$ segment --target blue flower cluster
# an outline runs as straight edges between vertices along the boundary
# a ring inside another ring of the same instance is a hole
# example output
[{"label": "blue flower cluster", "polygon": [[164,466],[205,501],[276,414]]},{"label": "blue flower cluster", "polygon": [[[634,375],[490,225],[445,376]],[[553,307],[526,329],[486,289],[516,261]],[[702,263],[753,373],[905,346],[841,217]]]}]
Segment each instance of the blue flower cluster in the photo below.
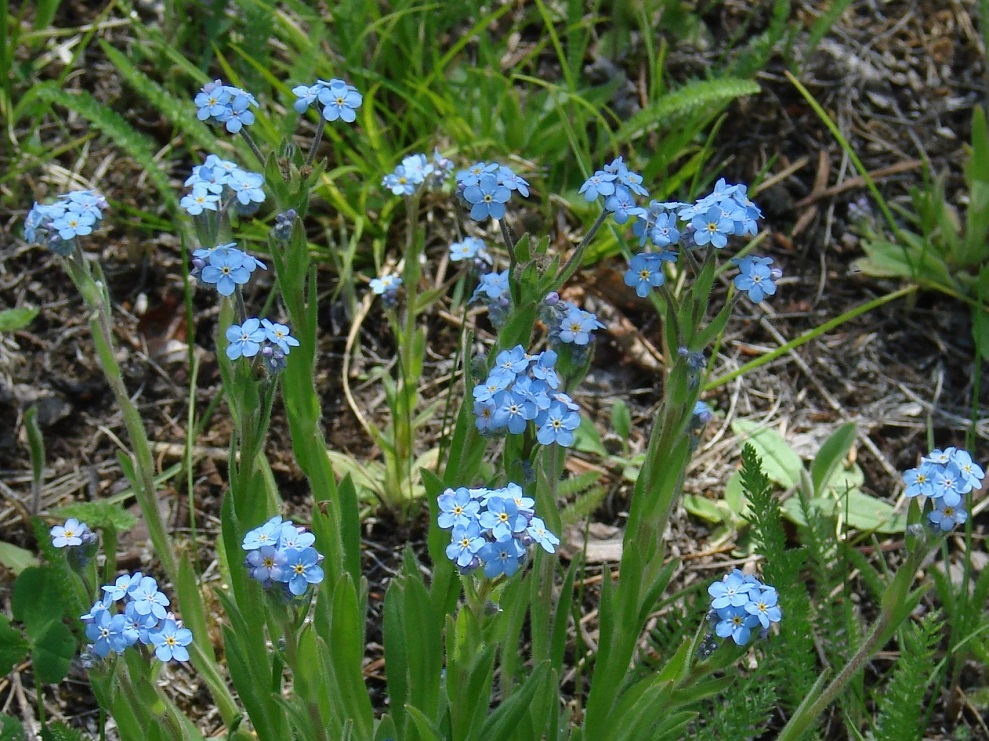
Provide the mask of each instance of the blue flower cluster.
[{"label": "blue flower cluster", "polygon": [[291,335],[288,325],[286,325],[252,317],[247,319],[241,324],[233,324],[227,329],[225,334],[228,344],[225,355],[231,360],[260,356],[269,372],[276,373],[285,368],[287,356],[293,347],[299,346],[299,341]]},{"label": "blue flower cluster", "polygon": [[56,201],[50,204],[35,203],[25,219],[24,236],[27,242],[42,245],[61,255],[70,254],[75,237],[89,235],[102,219],[102,212],[108,208],[108,203],[102,195],[90,190],[82,190],[59,195]]},{"label": "blue flower cluster", "polygon": [[436,148],[431,162],[424,154],[415,154],[404,158],[394,171],[383,178],[382,185],[396,195],[410,196],[421,187],[441,187],[446,181],[454,166],[452,161],[442,156]]},{"label": "blue flower cluster", "polygon": [[[618,224],[624,224],[633,216],[637,218],[632,230],[640,239],[640,246],[649,245],[660,250],[642,252],[632,257],[624,277],[625,283],[643,297],[665,283],[664,264],[676,262],[680,247],[705,247],[724,248],[731,236],[756,235],[761,211],[748,197],[746,185],[728,183],[720,178],[712,192],[693,203],[651,201],[646,209],[636,204],[636,197],[649,195],[642,185],[642,176],[629,170],[620,157],[603,169],[595,172],[578,191],[590,202],[603,198],[605,210],[611,213]],[[772,259],[752,256],[738,259],[735,263],[741,272],[735,279],[736,288],[747,293],[750,299],[757,303],[776,292],[775,282],[783,274],[777,269],[770,268]]]},{"label": "blue flower cluster", "polygon": [[470,208],[470,217],[476,221],[483,221],[490,217],[496,219],[502,219],[506,212],[506,205],[513,191],[526,198],[529,194],[529,183],[506,166],[496,163],[479,162],[457,173],[456,178],[458,195],[466,206]]},{"label": "blue flower cluster", "polygon": [[535,355],[528,355],[520,344],[512,349],[500,352],[485,381],[473,388],[475,422],[478,430],[484,433],[506,432],[513,434],[522,434],[530,421],[535,424],[537,441],[542,445],[556,444],[569,448],[574,442],[573,432],[580,424],[579,407],[568,394],[560,391],[561,381],[555,369],[557,354],[551,349]]},{"label": "blue flower cluster", "polygon": [[510,307],[509,270],[494,271],[483,274],[471,297],[469,303],[481,303],[488,309],[489,319],[496,328],[500,328],[507,319]]},{"label": "blue flower cluster", "polygon": [[266,266],[254,257],[236,248],[236,243],[229,243],[211,248],[201,248],[193,252],[191,277],[203,284],[214,286],[221,295],[230,297],[239,286],[246,284],[256,269],[267,270]]},{"label": "blue flower cluster", "polygon": [[763,638],[767,635],[771,624],[781,622],[782,613],[778,603],[778,594],[774,587],[763,584],[757,577],[745,574],[737,568],[721,580],[709,586],[708,593],[712,599],[707,619],[714,625],[716,635],[721,638],[731,638],[739,646],[748,644],[753,629],[760,628]]},{"label": "blue flower cluster", "polygon": [[535,543],[549,553],[554,553],[560,541],[535,514],[533,499],[526,497],[518,484],[510,483],[501,489],[469,488],[446,489],[438,498],[440,512],[438,523],[441,528],[451,531],[451,541],[446,550],[447,557],[457,565],[464,575],[483,567],[483,573],[488,578],[494,578],[502,574],[511,577],[525,561],[528,547]]},{"label": "blue flower cluster", "polygon": [[[145,646],[153,646],[156,657],[162,661],[188,661],[189,655],[186,647],[193,641],[192,633],[167,610],[169,598],[159,590],[156,580],[139,572],[120,576],[114,583],[102,587],[103,595],[81,619],[86,623],[86,636],[92,642],[87,653],[103,660],[112,652],[122,654],[126,649],[139,643]],[[123,610],[118,611],[121,602]]]},{"label": "blue flower cluster", "polygon": [[362,105],[363,97],[357,88],[339,79],[332,79],[328,81],[318,80],[311,86],[303,85],[297,86],[291,90],[296,97],[293,107],[296,112],[303,113],[311,106],[322,107],[322,117],[327,121],[341,120],[347,123],[353,123],[356,119],[356,111]]},{"label": "blue flower cluster", "polygon": [[245,126],[249,126],[255,122],[255,114],[250,110],[251,106],[257,107],[258,103],[253,95],[239,88],[223,84],[219,79],[205,84],[194,100],[199,120],[215,124],[223,124],[228,132],[236,134]]},{"label": "blue flower cluster", "polygon": [[967,521],[968,513],[963,507],[964,497],[974,490],[981,488],[985,473],[982,467],[975,463],[969,452],[953,447],[948,447],[943,450],[936,449],[922,459],[920,466],[905,471],[903,476],[906,487],[905,493],[907,497],[924,496],[934,504],[927,516],[929,524],[945,533]]},{"label": "blue flower cluster", "polygon": [[581,347],[588,346],[592,339],[592,332],[605,327],[594,314],[586,311],[567,301],[561,299],[555,292],[548,295],[543,303],[543,318],[549,329],[549,340],[551,344],[571,344]]},{"label": "blue flower cluster", "polygon": [[232,162],[210,154],[204,164],[195,166],[190,177],[185,182],[185,186],[192,188],[180,201],[180,206],[189,214],[195,216],[201,215],[205,211],[222,212],[231,204],[235,207],[238,213],[246,215],[255,212],[259,204],[265,201],[266,197],[263,189],[264,181],[263,175],[242,169]]},{"label": "blue flower cluster", "polygon": [[248,532],[243,540],[242,547],[247,553],[244,564],[253,579],[258,580],[266,590],[280,589],[286,598],[291,599],[303,596],[311,585],[319,584],[324,579],[324,572],[320,564],[324,557],[313,547],[315,535],[276,515],[263,525]]},{"label": "blue flower cluster", "polygon": [[611,212],[617,224],[625,224],[632,215],[641,218],[646,217],[646,210],[638,206],[634,196],[647,196],[648,192],[642,185],[642,176],[628,169],[622,157],[618,157],[602,169],[595,172],[582,186],[579,191],[589,203],[603,197],[605,210]]}]

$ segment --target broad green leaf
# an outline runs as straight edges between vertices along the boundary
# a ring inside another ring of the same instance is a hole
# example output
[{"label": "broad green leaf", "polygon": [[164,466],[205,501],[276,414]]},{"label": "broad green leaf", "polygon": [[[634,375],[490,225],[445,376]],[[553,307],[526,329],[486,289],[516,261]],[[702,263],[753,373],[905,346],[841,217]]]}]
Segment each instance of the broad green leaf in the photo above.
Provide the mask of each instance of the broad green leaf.
[{"label": "broad green leaf", "polygon": [[30,325],[39,312],[39,308],[29,307],[16,307],[0,311],[0,332],[12,332],[20,330]]},{"label": "broad green leaf", "polygon": [[0,614],[0,675],[6,675],[20,662],[27,656],[30,646],[20,631],[10,625],[10,620],[5,616]]},{"label": "broad green leaf", "polygon": [[15,581],[12,605],[13,616],[25,625],[29,635],[36,637],[42,633],[46,625],[52,622],[61,620],[63,613],[61,598],[56,575],[49,566],[25,568]]},{"label": "broad green leaf", "polygon": [[0,741],[25,741],[26,737],[24,731],[21,721],[11,716],[4,714],[0,714]]},{"label": "broad green leaf", "polygon": [[76,641],[70,629],[63,622],[51,622],[35,637],[32,654],[32,663],[37,680],[43,683],[53,684],[61,682],[67,675],[69,667],[77,649]]},{"label": "broad green leaf", "polygon": [[[907,523],[905,515],[896,513],[892,505],[856,489],[841,494],[840,499],[824,498],[811,499],[810,505],[818,509],[828,517],[842,516],[849,526],[858,530],[882,533],[902,533]],[[792,521],[800,525],[806,525],[800,506],[799,499],[792,497],[782,504],[783,513]]]},{"label": "broad green leaf", "polygon": [[40,562],[33,553],[17,546],[6,542],[0,542],[0,564],[11,570],[14,574],[19,576],[27,567],[40,567]]},{"label": "broad green leaf", "polygon": [[696,495],[688,494],[683,496],[683,505],[689,514],[696,516],[710,523],[719,523],[725,520],[725,514],[719,505],[720,503],[702,496]]},{"label": "broad green leaf", "polygon": [[796,486],[800,480],[800,474],[803,469],[803,463],[799,455],[791,449],[780,433],[773,429],[751,420],[735,419],[731,424],[733,430],[741,439],[739,443],[750,442],[757,451],[762,461],[763,470],[770,479],[787,488]]}]

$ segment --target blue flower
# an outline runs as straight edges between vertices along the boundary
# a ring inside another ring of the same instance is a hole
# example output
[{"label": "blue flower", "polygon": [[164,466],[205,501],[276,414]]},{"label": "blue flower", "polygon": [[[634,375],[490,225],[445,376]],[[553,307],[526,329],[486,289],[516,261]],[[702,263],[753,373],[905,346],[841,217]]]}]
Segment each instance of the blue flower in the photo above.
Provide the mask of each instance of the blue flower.
[{"label": "blue flower", "polygon": [[412,182],[418,185],[424,183],[427,177],[433,173],[433,166],[428,160],[425,155],[420,153],[411,155],[403,158],[401,166]]},{"label": "blue flower", "polygon": [[637,295],[641,298],[646,297],[652,288],[662,286],[665,281],[665,276],[662,269],[663,261],[660,256],[652,253],[638,253],[629,262],[629,269],[625,272],[624,281],[627,286],[634,287]]},{"label": "blue flower", "polygon": [[363,100],[362,96],[356,88],[339,79],[332,79],[327,83],[320,81],[316,82],[320,89],[317,95],[319,103],[323,105],[322,114],[327,121],[340,120],[350,124],[356,120],[356,111],[362,104]]},{"label": "blue flower", "polygon": [[956,450],[951,457],[951,461],[958,471],[962,480],[969,491],[980,488],[985,475],[984,469],[973,461],[971,454],[964,450]]},{"label": "blue flower", "polygon": [[102,586],[102,590],[111,601],[118,601],[132,595],[140,585],[144,576],[142,572],[138,571],[130,575],[125,574],[118,577],[113,585]]},{"label": "blue flower", "polygon": [[226,117],[231,94],[219,79],[205,84],[201,90],[194,98],[194,102],[197,107],[197,118],[202,121],[222,121]]},{"label": "blue flower", "polygon": [[771,623],[779,623],[782,618],[781,610],[778,605],[778,592],[772,587],[765,586],[761,588],[755,587],[749,594],[749,599],[745,606],[746,612],[757,617],[763,629],[768,629]]},{"label": "blue flower", "polygon": [[963,524],[967,521],[968,515],[967,511],[956,504],[952,505],[948,504],[942,499],[935,499],[935,507],[928,515],[928,521],[932,526],[937,528],[944,532],[950,531],[957,525]]},{"label": "blue flower", "polygon": [[290,353],[291,347],[296,347],[300,345],[299,341],[290,334],[290,328],[286,325],[272,322],[267,319],[262,319],[261,324],[264,330],[267,341],[278,347],[286,356]]},{"label": "blue flower", "polygon": [[250,106],[258,106],[254,96],[236,87],[224,85],[219,79],[205,84],[194,100],[197,107],[197,117],[201,120],[216,124],[223,123],[229,133],[238,133],[243,126],[248,126],[254,123],[255,119],[253,112],[249,110]]},{"label": "blue flower", "polygon": [[290,593],[295,596],[301,596],[306,590],[309,584],[318,584],[324,579],[324,571],[318,564],[320,556],[315,548],[310,547],[302,550],[290,549],[285,552],[285,559],[283,580],[287,581]]},{"label": "blue flower", "polygon": [[252,125],[255,121],[255,114],[248,109],[252,103],[252,99],[242,92],[238,90],[238,94],[234,95],[229,105],[228,114],[223,122],[227,131],[234,134],[238,133],[245,126]]},{"label": "blue flower", "polygon": [[596,316],[575,306],[570,305],[568,310],[560,325],[559,340],[564,343],[572,343],[580,346],[589,344],[591,332],[604,326],[597,320]]},{"label": "blue flower", "polygon": [[312,105],[316,102],[320,89],[319,85],[308,86],[304,85],[300,85],[292,88],[292,93],[298,98],[293,102],[293,107],[296,112],[302,114]]},{"label": "blue flower", "polygon": [[495,413],[493,420],[494,425],[507,428],[511,434],[520,434],[525,430],[528,421],[534,419],[539,411],[534,401],[526,399],[524,396],[507,393],[502,398],[501,404]]},{"label": "blue flower", "polygon": [[137,611],[135,602],[129,602],[125,605],[123,614],[126,619],[128,628],[138,634],[138,640],[143,644],[148,646],[151,642],[150,632],[159,626],[159,619],[150,613],[142,615]]},{"label": "blue flower", "polygon": [[398,276],[386,274],[371,280],[370,285],[372,292],[376,295],[382,295],[389,292],[395,292],[403,283],[402,279]]},{"label": "blue flower", "polygon": [[398,165],[393,172],[386,175],[382,181],[382,186],[388,189],[395,195],[399,195],[408,196],[413,194],[416,190],[417,185],[409,176],[402,165]]},{"label": "blue flower", "polygon": [[82,545],[84,539],[90,532],[88,526],[75,518],[70,518],[62,525],[53,527],[50,532],[52,540],[52,545],[56,548],[62,548]]},{"label": "blue flower", "polygon": [[156,581],[150,577],[143,577],[135,589],[128,594],[136,605],[135,610],[142,615],[152,614],[160,620],[165,619],[167,613],[165,609],[169,604],[169,598],[158,590]]},{"label": "blue flower", "polygon": [[461,241],[452,243],[449,248],[450,254],[450,260],[454,262],[474,259],[485,247],[484,242],[479,238],[467,236]]},{"label": "blue flower", "polygon": [[736,289],[746,292],[750,300],[756,303],[761,302],[765,297],[774,295],[776,291],[775,279],[779,278],[780,272],[769,267],[773,262],[771,258],[750,256],[739,258],[733,258],[732,262],[737,265],[740,271],[733,281]]},{"label": "blue flower", "polygon": [[61,239],[66,241],[78,236],[84,236],[92,233],[92,227],[96,220],[92,213],[86,212],[66,211],[62,216],[52,222],[51,228],[58,232]]},{"label": "blue flower", "polygon": [[157,630],[150,634],[151,640],[156,647],[155,652],[156,657],[163,662],[172,660],[184,662],[189,660],[189,654],[186,646],[191,643],[193,637],[190,630],[179,626],[174,619],[165,619]]},{"label": "blue flower", "polygon": [[[677,218],[675,214],[669,213],[662,213],[657,216],[654,224],[648,229],[648,235],[653,244],[661,248],[678,243],[680,238],[680,232],[677,227]],[[664,255],[668,254],[672,254],[675,260],[675,253],[664,253]]]},{"label": "blue flower", "polygon": [[472,395],[476,401],[487,401],[497,399],[501,393],[507,389],[515,380],[514,375],[492,372],[488,376],[484,383],[474,386],[472,390]]},{"label": "blue flower", "polygon": [[238,169],[228,177],[226,184],[234,193],[238,202],[243,205],[265,202],[265,194],[263,189],[264,177],[260,174]]},{"label": "blue flower", "polygon": [[500,165],[497,171],[497,176],[500,184],[512,191],[518,192],[521,196],[525,197],[529,196],[528,182],[516,174],[511,169],[504,165]]},{"label": "blue flower", "polygon": [[952,462],[934,474],[932,499],[943,500],[945,505],[956,506],[960,504],[962,495],[968,491],[965,486],[960,473]]},{"label": "blue flower", "polygon": [[532,517],[525,532],[548,553],[554,553],[560,542],[558,537],[546,528],[545,523],[539,517]]},{"label": "blue flower", "polygon": [[479,284],[472,295],[471,302],[481,297],[486,297],[489,299],[496,299],[508,294],[509,290],[508,281],[508,269],[500,272],[492,272],[481,276]]},{"label": "blue flower", "polygon": [[928,497],[933,496],[933,476],[934,472],[933,467],[930,463],[922,463],[919,467],[908,470],[903,473],[903,478],[906,485],[905,496],[912,497],[920,495]]},{"label": "blue flower", "polygon": [[513,348],[501,351],[497,356],[495,360],[495,367],[505,369],[509,371],[514,375],[524,373],[528,368],[530,364],[530,357],[526,353],[522,345],[517,345]]},{"label": "blue flower", "polygon": [[602,170],[598,170],[589,178],[585,182],[578,191],[579,194],[583,195],[588,202],[592,202],[600,196],[608,197],[615,193],[615,185],[616,175]]},{"label": "blue flower", "polygon": [[285,571],[286,560],[284,552],[271,545],[265,545],[249,551],[245,559],[245,565],[250,569],[250,577],[268,586],[272,582],[281,582],[286,580]]},{"label": "blue flower", "polygon": [[242,548],[249,551],[258,549],[265,546],[278,546],[283,521],[281,515],[276,515],[260,526],[251,530],[246,534],[242,543]]},{"label": "blue flower", "polygon": [[461,568],[466,568],[470,566],[475,556],[486,545],[486,540],[482,537],[479,523],[473,520],[464,525],[456,525],[453,529],[451,542],[446,549],[446,556]]},{"label": "blue flower", "polygon": [[519,513],[514,501],[493,496],[487,499],[485,511],[480,514],[479,521],[481,526],[491,531],[493,537],[497,540],[506,537],[512,537],[517,533],[523,532],[528,523],[525,517]]},{"label": "blue flower", "polygon": [[511,192],[508,188],[500,183],[496,175],[489,173],[484,173],[479,179],[478,183],[465,188],[463,194],[464,199],[472,206],[470,213],[471,218],[477,221],[482,221],[489,217],[499,219],[504,217],[506,210],[505,204],[509,200]]},{"label": "blue flower", "polygon": [[709,595],[714,598],[711,603],[711,609],[718,610],[729,606],[736,607],[742,607],[749,601],[751,592],[756,585],[745,580],[743,573],[736,569],[721,581],[711,584],[708,589]]},{"label": "blue flower", "polygon": [[122,653],[127,647],[137,642],[138,634],[129,624],[125,615],[121,614],[112,615],[107,609],[96,614],[93,622],[86,626],[86,637],[93,642],[92,651],[101,658],[105,658],[111,651]]},{"label": "blue flower", "polygon": [[297,549],[301,550],[314,545],[315,541],[315,535],[289,521],[282,523],[279,538],[278,547],[283,550],[293,549]]},{"label": "blue flower", "polygon": [[459,526],[467,526],[477,518],[480,510],[480,504],[473,499],[468,489],[461,487],[455,490],[450,489],[445,490],[438,498],[438,504],[441,511],[438,517],[438,526],[443,529],[449,529]]},{"label": "blue flower", "polygon": [[760,625],[760,618],[749,613],[744,607],[734,606],[729,606],[716,611],[718,620],[715,627],[716,634],[723,639],[730,636],[735,643],[740,646],[745,645],[749,642],[752,629]]},{"label": "blue flower", "polygon": [[200,275],[202,282],[216,286],[216,290],[223,296],[229,296],[233,294],[237,286],[246,284],[249,280],[251,272],[245,265],[245,254],[239,250],[228,246],[221,246],[209,252],[207,262]]},{"label": "blue flower", "polygon": [[734,223],[724,215],[723,210],[718,206],[711,206],[705,213],[694,216],[691,222],[691,226],[694,230],[694,241],[697,246],[712,245],[716,248],[722,248],[727,244],[728,236],[734,233]]},{"label": "blue flower", "polygon": [[217,211],[220,200],[220,196],[210,191],[208,185],[204,183],[197,183],[193,188],[192,192],[184,196],[180,202],[180,206],[188,213],[193,216],[201,214],[205,210]]},{"label": "blue flower", "polygon": [[497,402],[493,399],[487,399],[483,400],[476,400],[473,407],[473,412],[475,416],[475,424],[479,432],[490,432],[497,429],[494,423],[494,418],[499,406]]},{"label": "blue flower", "polygon": [[648,192],[645,188],[641,186],[642,180],[642,176],[628,169],[621,156],[620,156],[604,167],[605,171],[614,174],[618,183],[626,188],[633,193],[640,196],[647,196]]},{"label": "blue flower", "polygon": [[510,536],[494,541],[486,543],[477,554],[485,563],[484,570],[485,577],[494,578],[502,573],[508,577],[515,574],[519,567],[519,563],[525,552],[520,543],[514,538]]},{"label": "blue flower", "polygon": [[605,209],[613,214],[615,222],[619,224],[625,224],[631,216],[643,217],[647,216],[646,210],[636,204],[632,193],[627,187],[619,185],[616,188],[614,193],[605,200]]},{"label": "blue flower", "polygon": [[261,348],[261,344],[266,338],[265,330],[260,327],[260,321],[256,318],[249,318],[241,325],[233,324],[226,331],[225,336],[229,343],[226,349],[226,355],[231,360],[236,360],[241,357],[254,357]]},{"label": "blue flower", "polygon": [[481,177],[485,174],[496,174],[500,166],[496,163],[478,162],[463,170],[459,171],[456,176],[457,184],[464,189],[468,187],[478,185]]},{"label": "blue flower", "polygon": [[573,431],[579,427],[580,423],[579,414],[560,401],[554,401],[548,410],[541,412],[535,421],[538,426],[537,435],[538,442],[543,445],[556,444],[566,447],[572,446],[574,439]]}]

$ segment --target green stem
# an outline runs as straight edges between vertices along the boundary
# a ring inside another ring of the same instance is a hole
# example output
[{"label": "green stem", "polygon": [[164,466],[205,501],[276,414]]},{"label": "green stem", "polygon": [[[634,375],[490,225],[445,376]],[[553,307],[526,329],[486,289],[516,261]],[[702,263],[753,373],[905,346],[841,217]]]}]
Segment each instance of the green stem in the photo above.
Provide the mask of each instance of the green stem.
[{"label": "green stem", "polygon": [[171,583],[177,582],[178,571],[173,548],[158,507],[154,477],[154,464],[149,442],[140,414],[128,394],[114,353],[109,299],[102,274],[97,265],[95,278],[83,252],[76,246],[76,253],[62,262],[90,312],[89,324],[99,362],[121,412],[131,444],[136,472],[134,484],[135,495],[144,516],[153,547]]}]

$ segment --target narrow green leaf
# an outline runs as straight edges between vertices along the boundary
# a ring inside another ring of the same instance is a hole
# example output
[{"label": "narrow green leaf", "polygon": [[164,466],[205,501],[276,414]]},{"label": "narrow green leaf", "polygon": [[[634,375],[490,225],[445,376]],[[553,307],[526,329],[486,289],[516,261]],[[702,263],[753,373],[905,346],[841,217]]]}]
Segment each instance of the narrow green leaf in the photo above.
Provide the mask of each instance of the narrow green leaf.
[{"label": "narrow green leaf", "polygon": [[823,443],[811,465],[811,476],[815,494],[819,496],[826,488],[835,470],[840,466],[854,442],[857,433],[855,424],[850,422],[842,425]]}]

